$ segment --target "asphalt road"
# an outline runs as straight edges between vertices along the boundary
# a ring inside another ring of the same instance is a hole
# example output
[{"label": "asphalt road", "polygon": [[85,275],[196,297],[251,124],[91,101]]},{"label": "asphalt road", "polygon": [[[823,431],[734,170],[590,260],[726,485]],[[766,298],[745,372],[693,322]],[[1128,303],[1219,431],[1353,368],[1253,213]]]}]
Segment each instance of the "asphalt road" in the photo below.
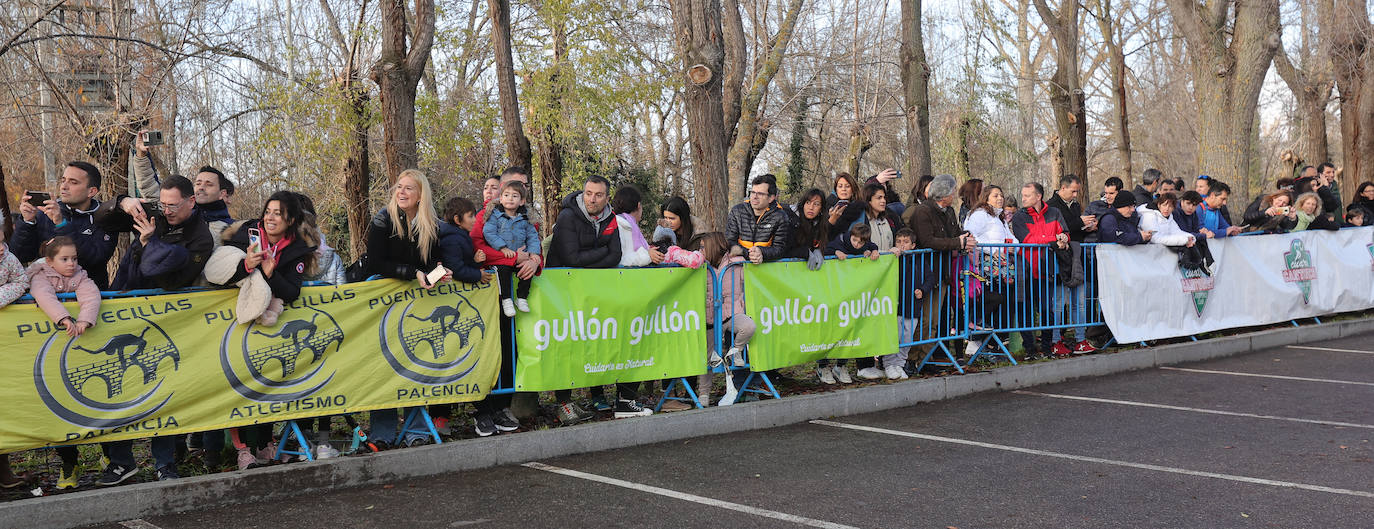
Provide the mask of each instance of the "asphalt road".
[{"label": "asphalt road", "polygon": [[896,410],[724,436],[713,436],[305,496],[269,504],[249,504],[105,525],[100,528],[202,528],[514,527],[958,527],[1374,527],[1374,384],[1374,337],[1364,336],[1304,346],[1360,352],[1285,347],[1219,360],[1040,387],[1021,392],[989,394]]}]

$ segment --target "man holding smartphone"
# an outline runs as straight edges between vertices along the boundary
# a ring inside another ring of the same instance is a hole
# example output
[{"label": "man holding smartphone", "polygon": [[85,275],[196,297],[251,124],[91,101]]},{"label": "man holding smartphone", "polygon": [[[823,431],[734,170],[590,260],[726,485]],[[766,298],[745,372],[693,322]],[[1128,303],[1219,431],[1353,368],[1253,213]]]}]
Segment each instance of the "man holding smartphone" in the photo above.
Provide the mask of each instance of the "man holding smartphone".
[{"label": "man holding smartphone", "polygon": [[[195,204],[201,218],[208,224],[216,248],[220,245],[222,231],[234,222],[228,209],[227,201],[235,192],[234,184],[218,169],[208,164],[200,168],[192,179]],[[138,188],[143,198],[158,197],[161,180],[150,154],[150,145],[144,144],[145,131],[136,135],[135,154],[133,166]]]},{"label": "man holding smartphone", "polygon": [[76,242],[78,263],[101,290],[108,288],[109,278],[106,265],[114,251],[117,240],[93,223],[93,213],[102,203],[96,199],[101,183],[101,174],[95,166],[87,162],[73,161],[66,166],[59,181],[57,197],[39,201],[27,192],[19,205],[22,222],[17,223],[10,246],[20,260],[27,263],[38,258],[38,249],[43,242],[57,236],[68,236]]}]

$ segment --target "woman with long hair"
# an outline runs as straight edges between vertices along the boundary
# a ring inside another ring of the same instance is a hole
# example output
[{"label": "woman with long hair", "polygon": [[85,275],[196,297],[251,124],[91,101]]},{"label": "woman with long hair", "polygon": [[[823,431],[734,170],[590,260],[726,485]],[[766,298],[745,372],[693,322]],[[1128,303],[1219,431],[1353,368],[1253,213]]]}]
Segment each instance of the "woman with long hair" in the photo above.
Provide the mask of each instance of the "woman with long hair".
[{"label": "woman with long hair", "polygon": [[850,204],[858,200],[858,195],[861,188],[856,178],[844,171],[836,174],[832,189],[832,193],[826,198],[825,207],[827,211],[828,222],[831,226],[835,226],[841,221],[841,217],[847,210]]},{"label": "woman with long hair", "polygon": [[983,180],[974,178],[968,180],[960,186],[957,193],[961,200],[959,212],[959,222],[964,222],[978,205],[983,194],[984,186]]},{"label": "woman with long hair", "polygon": [[[1013,244],[1019,242],[1002,216],[1002,212],[1006,202],[1004,191],[996,185],[990,185],[983,188],[962,225],[979,243],[978,251],[971,255],[977,277],[982,287],[981,296],[974,301],[975,308],[972,312],[980,316],[976,323],[984,327],[996,328],[1005,327],[1009,320],[1009,308],[1006,304],[1008,300],[1014,299],[1013,292],[1015,285],[1015,267],[1014,250],[1010,251],[1006,248],[984,245]],[[971,356],[977,352],[978,340],[970,340],[965,352],[966,356]],[[1001,332],[998,336],[1005,345],[1009,335]]]},{"label": "woman with long hair", "polygon": [[[366,265],[370,273],[406,281],[413,280],[425,289],[434,288],[425,275],[441,264],[438,259],[440,254],[438,220],[430,184],[425,174],[417,169],[407,169],[400,174],[392,188],[390,197],[384,209],[375,214],[368,228]],[[386,450],[396,441],[398,414],[395,408],[372,411],[370,416],[371,428],[370,437],[378,450]],[[426,440],[420,435],[405,440],[407,445],[423,444]],[[451,280],[451,272],[446,272],[438,282]]]},{"label": "woman with long hair", "polygon": [[[812,251],[822,251],[829,240],[829,225],[827,217],[823,212],[825,195],[819,188],[811,188],[802,194],[796,205],[797,223],[789,238],[785,258],[810,259]],[[819,262],[814,266],[819,269]]]}]

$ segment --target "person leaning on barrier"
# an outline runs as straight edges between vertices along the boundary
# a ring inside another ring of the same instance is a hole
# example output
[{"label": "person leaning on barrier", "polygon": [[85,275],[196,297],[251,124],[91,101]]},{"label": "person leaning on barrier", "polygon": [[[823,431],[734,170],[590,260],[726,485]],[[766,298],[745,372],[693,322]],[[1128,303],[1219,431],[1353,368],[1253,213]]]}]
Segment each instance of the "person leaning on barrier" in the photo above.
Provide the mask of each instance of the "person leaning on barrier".
[{"label": "person leaning on barrier", "polygon": [[1126,246],[1130,246],[1149,242],[1152,238],[1154,232],[1142,232],[1139,225],[1139,218],[1135,216],[1137,206],[1134,194],[1127,194],[1123,193],[1117,195],[1113,203],[1113,210],[1103,217],[1100,226],[1100,241],[1104,243],[1114,243]]},{"label": "person leaning on barrier", "polygon": [[48,200],[41,208],[33,206],[29,201],[31,197],[25,193],[19,205],[21,221],[16,223],[10,246],[16,257],[23,262],[29,262],[38,258],[40,244],[57,236],[71,237],[78,249],[78,264],[86,271],[93,282],[101,289],[109,288],[109,278],[106,265],[115,250],[117,240],[95,224],[93,214],[102,204],[96,197],[102,184],[101,173],[96,167],[86,162],[72,161],[66,166],[60,178],[56,200]]},{"label": "person leaning on barrier", "polygon": [[1292,206],[1292,193],[1284,188],[1276,192],[1259,198],[1259,203],[1251,206],[1255,208],[1253,212],[1248,209],[1245,216],[1246,220],[1246,229],[1250,231],[1261,231],[1269,233],[1285,233],[1293,230],[1297,223],[1297,209]]},{"label": "person leaning on barrier", "polygon": [[1199,232],[1209,238],[1219,238],[1236,235],[1241,231],[1239,227],[1231,225],[1226,207],[1230,192],[1230,187],[1225,183],[1209,178],[1200,178],[1198,183],[1207,182],[1206,186],[1207,192],[1196,213],[1199,221]]},{"label": "person leaning on barrier", "polygon": [[[175,175],[162,180],[157,199],[141,200],[122,195],[101,205],[93,216],[94,223],[107,233],[132,232],[135,236],[120,263],[110,288],[119,290],[160,288],[170,290],[192,286],[199,279],[215,245],[209,228],[196,207],[192,183],[184,177]],[[137,472],[137,465],[132,452],[132,441],[102,442],[102,448],[110,462],[98,482],[102,485],[114,485],[124,482]],[[176,440],[172,437],[154,437],[151,442],[158,480],[174,479],[179,477],[175,467]]]},{"label": "person leaning on barrier", "polygon": [[318,226],[318,218],[313,201],[309,196],[301,193],[294,193],[301,203],[304,214],[302,229],[312,233],[318,243],[316,253],[317,269],[315,274],[307,274],[304,279],[308,282],[317,282],[332,285],[338,285],[346,282],[345,271],[345,265],[335,249],[328,245],[324,234]]},{"label": "person leaning on barrier", "polygon": [[1301,231],[1314,229],[1335,230],[1340,229],[1340,224],[1324,213],[1322,209],[1322,200],[1318,193],[1311,192],[1300,195],[1295,201],[1294,207],[1297,215],[1297,221],[1292,231]]},{"label": "person leaning on barrier", "polygon": [[[431,188],[427,176],[419,169],[407,169],[397,177],[386,206],[375,214],[368,226],[366,260],[368,274],[415,282],[420,288],[431,289],[436,285],[430,283],[426,274],[441,264],[440,237],[437,214],[434,208]],[[376,450],[387,450],[396,441],[398,425],[398,413],[395,407],[370,411],[370,438]],[[403,441],[408,445],[424,443],[424,436],[412,435]],[[453,273],[447,272],[438,282],[450,281]]]},{"label": "person leaning on barrier", "polygon": [[1162,193],[1153,203],[1136,207],[1141,231],[1154,232],[1149,243],[1164,245],[1179,255],[1180,269],[1200,271],[1207,275],[1211,275],[1210,267],[1213,263],[1213,259],[1205,239],[1182,229],[1174,219],[1179,209],[1177,196],[1172,193]]},{"label": "person leaning on barrier", "polygon": [[1276,193],[1257,197],[1247,206],[1243,216],[1243,225],[1251,229],[1263,226],[1278,216],[1282,216],[1283,212],[1274,209],[1273,200],[1281,193],[1287,192],[1291,203],[1286,205],[1291,205],[1292,192],[1295,182],[1292,178],[1283,177],[1276,180]]},{"label": "person leaning on barrier", "polygon": [[1365,181],[1358,185],[1356,189],[1356,195],[1353,199],[1350,205],[1354,206],[1358,205],[1364,208],[1368,211],[1374,211],[1374,182]]},{"label": "person leaning on barrier", "polygon": [[[1214,180],[1208,175],[1199,175],[1195,181],[1195,191],[1205,199],[1211,195],[1213,182],[1225,186],[1229,195],[1229,187],[1219,181]],[[1234,225],[1233,218],[1228,207],[1224,200],[1220,205],[1213,210],[1219,214],[1221,218],[1225,220],[1227,225]]]},{"label": "person leaning on barrier", "polygon": [[834,226],[839,223],[843,214],[851,202],[858,200],[860,189],[857,179],[845,172],[841,172],[835,175],[831,193],[825,200],[824,208],[827,212],[828,225]]},{"label": "person leaning on barrier", "polygon": [[1369,226],[1374,219],[1374,214],[1363,206],[1358,204],[1352,204],[1347,208],[1342,227],[1356,227]]},{"label": "person leaning on barrier", "polygon": [[[1099,199],[1089,202],[1083,211],[1084,216],[1093,216],[1095,223],[1111,209],[1111,204],[1114,200],[1117,193],[1121,192],[1124,184],[1120,178],[1116,177],[1109,177],[1104,183]],[[1086,242],[1092,242],[1093,237],[1085,237]]]},{"label": "person leaning on barrier", "polygon": [[[983,281],[983,287],[981,304],[982,310],[974,322],[985,327],[1007,328],[1006,312],[1003,308],[1008,299],[1015,280],[1014,252],[1004,248],[994,248],[981,245],[1002,244],[1015,244],[1019,242],[1008,225],[998,213],[1006,203],[1005,193],[1000,187],[993,185],[985,188],[977,204],[962,226],[974,237],[981,246],[974,263],[976,271]],[[970,340],[965,349],[965,358],[977,353],[978,341]],[[1007,337],[1004,333],[999,333],[999,338],[1006,344]]]},{"label": "person leaning on barrier", "polygon": [[748,200],[731,208],[726,223],[725,237],[731,245],[730,255],[745,256],[753,265],[767,261],[774,261],[783,257],[791,227],[791,217],[776,203],[777,185],[770,175],[760,175],[751,181]]},{"label": "person leaning on barrier", "polygon": [[798,217],[788,241],[784,256],[788,258],[803,259],[807,261],[809,270],[818,271],[822,265],[824,248],[829,239],[829,226],[824,210],[824,194],[820,189],[812,188],[803,193],[796,206]]},{"label": "person leaning on barrier", "polygon": [[[964,231],[957,221],[958,216],[952,207],[955,189],[955,179],[952,175],[942,174],[933,178],[926,190],[926,200],[910,209],[906,221],[915,233],[917,248],[934,250],[942,252],[967,252],[976,249],[978,243],[975,237]],[[947,294],[947,281],[936,281],[932,289],[923,296],[920,317],[921,321],[920,328],[926,331],[917,339],[928,339],[945,335],[939,329],[940,310]],[[914,272],[925,277],[942,277],[949,271],[939,264],[951,261],[940,256],[931,256],[925,259],[927,269]],[[924,357],[932,345],[917,345],[917,356]]]},{"label": "person leaning on barrier", "polygon": [[[1012,219],[1011,226],[1013,234],[1024,244],[1045,245],[1060,250],[1068,248],[1069,236],[1064,232],[1065,222],[1060,212],[1043,201],[1044,191],[1042,184],[1032,182],[1023,185],[1020,192],[1023,206]],[[1025,263],[1020,277],[1031,283],[1019,286],[1018,291],[1024,303],[1024,309],[1016,312],[1026,320],[1012,323],[1017,326],[1031,327],[1034,313],[1038,312],[1044,325],[1050,325],[1053,315],[1053,303],[1052,287],[1055,277],[1052,267],[1055,257],[1048,251],[1037,249],[1024,249],[1021,254]],[[1040,342],[1038,347],[1033,332],[1025,331],[1021,332],[1023,345],[1027,358],[1044,357],[1052,352],[1052,332],[1046,328],[1040,332]],[[1125,192],[1117,192],[1116,198],[1132,195]]]},{"label": "person leaning on barrier", "polygon": [[[1085,215],[1078,200],[1082,185],[1082,181],[1078,176],[1070,174],[1060,178],[1058,188],[1045,203],[1059,211],[1066,224],[1065,229],[1072,243],[1083,244],[1089,234],[1093,234],[1097,229],[1098,217],[1093,215]],[[1063,283],[1061,287],[1059,306],[1054,307],[1058,313],[1066,305],[1069,309],[1070,317],[1068,321],[1082,322],[1087,320],[1087,301],[1089,286],[1080,281]],[[1077,342],[1066,342],[1064,334],[1058,329],[1054,330],[1054,352],[1060,356],[1071,352],[1082,353],[1090,353],[1096,351],[1086,339],[1087,327],[1075,327],[1071,329]],[[1071,276],[1076,271],[1080,277],[1084,263],[1080,247],[1076,246],[1071,249],[1068,264]],[[1172,187],[1172,182],[1160,181],[1159,187],[1163,187],[1166,182]]]}]

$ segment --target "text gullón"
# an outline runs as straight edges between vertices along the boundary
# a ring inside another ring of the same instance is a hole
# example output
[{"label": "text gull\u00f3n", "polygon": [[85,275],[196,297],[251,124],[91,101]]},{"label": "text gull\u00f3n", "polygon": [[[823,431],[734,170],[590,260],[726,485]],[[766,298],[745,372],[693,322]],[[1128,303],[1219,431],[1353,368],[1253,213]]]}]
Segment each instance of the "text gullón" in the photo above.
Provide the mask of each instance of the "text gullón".
[{"label": "text gull\u00f3n", "polygon": [[[583,311],[569,312],[567,317],[536,321],[533,329],[536,342],[536,350],[544,351],[554,342],[609,340],[619,340],[620,325],[615,317],[597,318],[600,307],[591,309],[590,313]],[[670,309],[667,305],[660,305],[645,315],[636,316],[629,322],[630,345],[636,345],[650,335],[697,331],[702,329],[700,314],[696,310],[678,311],[679,304],[675,301]]]},{"label": "text gull\u00f3n", "polygon": [[[775,326],[801,325],[817,323],[826,323],[830,321],[831,307],[826,304],[811,304],[812,297],[808,296],[804,302],[798,298],[784,299],[780,305],[764,307],[759,310],[759,318],[763,334],[769,334]],[[839,327],[846,327],[853,321],[860,318],[895,314],[893,299],[887,296],[879,297],[866,292],[853,299],[839,302],[837,312],[840,320]]]}]

